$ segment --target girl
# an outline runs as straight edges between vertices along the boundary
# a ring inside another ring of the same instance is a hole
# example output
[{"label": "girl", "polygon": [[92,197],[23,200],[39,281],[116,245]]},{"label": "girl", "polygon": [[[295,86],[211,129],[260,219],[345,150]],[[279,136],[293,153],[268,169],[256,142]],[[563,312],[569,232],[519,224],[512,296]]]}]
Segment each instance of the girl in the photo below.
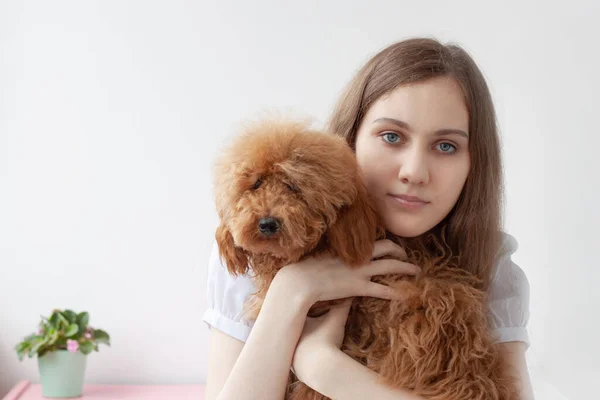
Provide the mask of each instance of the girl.
[{"label": "girl", "polygon": [[[528,321],[529,284],[523,272],[510,258],[517,247],[515,239],[501,232],[502,173],[500,147],[493,104],[485,80],[471,57],[458,46],[442,44],[432,39],[411,39],[388,46],[367,62],[350,83],[334,111],[328,129],[345,138],[354,150],[368,189],[375,199],[388,231],[398,237],[418,240],[432,234],[451,248],[454,254],[460,254],[463,267],[477,275],[488,293],[490,326],[520,383],[521,399],[533,399],[524,354],[529,344],[526,326]],[[213,248],[209,266],[208,305],[204,319],[211,327],[207,385],[207,399],[283,399],[290,367],[299,379],[326,396],[337,399],[421,399],[409,390],[393,390],[377,383],[377,374],[345,355],[340,349],[349,307],[339,308],[318,319],[307,318],[308,309],[317,301],[362,296],[392,298],[386,287],[369,281],[371,277],[392,269],[401,274],[415,274],[419,268],[401,261],[379,260],[353,270],[335,260],[307,260],[284,267],[273,281],[259,316],[252,326],[241,318],[243,303],[254,288],[250,277],[231,277],[219,260],[217,248]],[[373,258],[388,255],[403,256],[403,249],[388,240],[375,243]]]}]

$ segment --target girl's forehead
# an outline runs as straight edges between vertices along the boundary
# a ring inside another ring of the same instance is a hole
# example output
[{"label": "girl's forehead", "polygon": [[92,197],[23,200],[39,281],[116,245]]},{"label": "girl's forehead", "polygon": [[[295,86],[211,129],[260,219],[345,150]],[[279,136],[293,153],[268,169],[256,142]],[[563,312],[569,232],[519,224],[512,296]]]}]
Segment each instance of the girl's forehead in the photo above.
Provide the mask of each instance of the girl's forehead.
[{"label": "girl's forehead", "polygon": [[462,89],[452,78],[436,78],[427,81],[401,86],[376,101],[370,108],[365,116],[365,122],[370,125],[376,121],[380,122],[392,119],[401,121],[406,125],[408,130],[414,129],[419,130],[423,129],[428,130],[452,129],[468,131],[469,116]]}]

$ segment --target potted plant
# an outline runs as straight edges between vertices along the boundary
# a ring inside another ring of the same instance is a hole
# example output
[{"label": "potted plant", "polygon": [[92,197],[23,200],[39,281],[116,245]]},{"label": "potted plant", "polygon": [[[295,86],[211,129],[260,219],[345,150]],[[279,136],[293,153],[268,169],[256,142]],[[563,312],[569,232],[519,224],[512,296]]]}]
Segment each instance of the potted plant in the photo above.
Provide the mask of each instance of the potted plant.
[{"label": "potted plant", "polygon": [[76,313],[71,310],[63,310],[55,309],[49,318],[42,316],[37,331],[26,337],[14,347],[21,362],[27,356],[31,358],[37,355],[43,396],[51,398],[57,398],[78,397],[82,395],[87,355],[93,351],[98,351],[98,344],[104,344],[110,346],[110,338],[107,332],[100,329],[95,329],[88,325],[90,315],[86,312]]}]

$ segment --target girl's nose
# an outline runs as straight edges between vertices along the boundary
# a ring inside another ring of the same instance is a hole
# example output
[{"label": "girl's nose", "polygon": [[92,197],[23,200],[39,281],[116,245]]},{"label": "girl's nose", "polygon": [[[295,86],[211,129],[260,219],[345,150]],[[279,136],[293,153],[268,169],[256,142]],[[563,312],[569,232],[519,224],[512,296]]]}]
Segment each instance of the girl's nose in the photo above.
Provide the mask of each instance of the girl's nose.
[{"label": "girl's nose", "polygon": [[398,177],[404,184],[423,185],[429,183],[429,169],[427,163],[427,159],[426,154],[416,148],[411,149],[406,149],[406,151],[402,152]]}]

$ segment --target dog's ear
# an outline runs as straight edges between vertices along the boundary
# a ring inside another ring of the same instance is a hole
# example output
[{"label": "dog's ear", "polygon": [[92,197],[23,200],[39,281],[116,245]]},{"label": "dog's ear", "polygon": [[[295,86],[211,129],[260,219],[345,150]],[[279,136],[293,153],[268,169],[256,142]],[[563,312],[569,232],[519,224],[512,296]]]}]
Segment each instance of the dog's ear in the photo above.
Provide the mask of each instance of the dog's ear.
[{"label": "dog's ear", "polygon": [[223,223],[220,223],[216,231],[215,235],[221,259],[224,260],[228,271],[234,275],[242,275],[247,273],[249,268],[248,263],[248,259],[246,253],[242,248],[235,245],[233,237],[231,233]]},{"label": "dog's ear", "polygon": [[369,196],[362,180],[357,186],[358,188],[357,196],[352,204],[341,209],[336,221],[329,229],[326,234],[330,246],[334,256],[338,257],[348,265],[353,267],[362,265],[371,259],[375,241],[380,233],[381,228],[379,222],[379,217],[372,200]]}]

